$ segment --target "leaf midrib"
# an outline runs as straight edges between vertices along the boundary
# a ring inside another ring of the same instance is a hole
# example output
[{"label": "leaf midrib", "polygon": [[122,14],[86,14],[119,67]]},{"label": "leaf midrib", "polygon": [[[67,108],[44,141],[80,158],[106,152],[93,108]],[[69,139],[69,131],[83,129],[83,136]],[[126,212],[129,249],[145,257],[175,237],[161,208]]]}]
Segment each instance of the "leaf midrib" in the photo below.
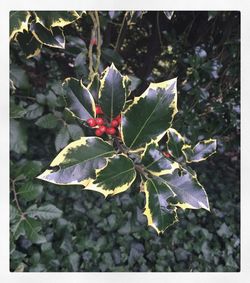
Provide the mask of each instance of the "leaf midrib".
[{"label": "leaf midrib", "polygon": [[155,111],[161,101],[161,99],[159,99],[155,106],[153,110],[142,126],[140,130],[134,139],[132,143],[129,147],[131,150],[131,148],[134,144],[140,135],[142,131],[145,127],[149,120],[151,118]]},{"label": "leaf midrib", "polygon": [[134,167],[131,168],[125,171],[119,173],[110,177],[105,179],[105,181],[101,181],[100,184],[102,184],[106,182],[106,181],[117,177],[118,176],[128,172],[135,169],[134,168]]},{"label": "leaf midrib", "polygon": [[[86,162],[92,160],[103,156],[110,153],[114,153],[113,149],[112,151],[109,151],[98,155],[87,159],[79,162],[80,163],[75,163],[72,165],[65,168],[61,169],[62,170],[68,169],[75,166]],[[58,166],[60,166],[59,164]]]}]

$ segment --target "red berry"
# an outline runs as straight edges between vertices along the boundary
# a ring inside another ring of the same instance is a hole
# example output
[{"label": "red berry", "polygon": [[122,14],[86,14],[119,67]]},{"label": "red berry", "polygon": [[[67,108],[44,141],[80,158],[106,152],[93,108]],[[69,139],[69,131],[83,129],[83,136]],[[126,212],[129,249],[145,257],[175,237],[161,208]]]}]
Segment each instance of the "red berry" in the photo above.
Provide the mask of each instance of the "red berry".
[{"label": "red berry", "polygon": [[96,106],[96,112],[97,116],[99,114],[104,114],[101,107],[100,106]]},{"label": "red berry", "polygon": [[118,123],[119,125],[121,122],[121,115],[119,115],[113,119],[116,120]]},{"label": "red berry", "polygon": [[111,126],[115,128],[116,127],[120,124],[119,123],[118,121],[114,119],[114,120],[111,121]]},{"label": "red berry", "polygon": [[167,152],[163,151],[163,155],[167,158],[170,158],[172,156]]},{"label": "red berry", "polygon": [[90,44],[93,45],[97,45],[97,39],[95,38],[91,38]]},{"label": "red berry", "polygon": [[103,133],[105,133],[107,128],[107,127],[103,125],[99,127],[99,130]]},{"label": "red berry", "polygon": [[110,135],[114,135],[116,133],[116,129],[112,127],[110,127],[106,129],[106,133]]},{"label": "red berry", "polygon": [[87,124],[91,127],[95,127],[96,126],[96,122],[94,118],[90,118],[87,120]]},{"label": "red berry", "polygon": [[98,136],[102,136],[103,134],[103,133],[100,129],[96,129],[95,133],[97,137]]},{"label": "red berry", "polygon": [[95,121],[97,125],[103,125],[104,123],[104,122],[103,118],[96,118]]}]

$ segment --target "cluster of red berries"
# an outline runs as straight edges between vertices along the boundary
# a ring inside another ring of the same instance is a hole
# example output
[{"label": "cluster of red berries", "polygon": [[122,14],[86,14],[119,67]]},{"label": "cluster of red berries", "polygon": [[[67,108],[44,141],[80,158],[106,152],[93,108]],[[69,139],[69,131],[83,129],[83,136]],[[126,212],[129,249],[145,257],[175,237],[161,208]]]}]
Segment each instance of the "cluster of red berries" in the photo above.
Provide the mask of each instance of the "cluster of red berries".
[{"label": "cluster of red berries", "polygon": [[[96,118],[97,119],[91,118],[87,120],[87,123],[90,127],[95,128],[96,126],[99,128],[96,128],[95,133],[96,136],[101,136],[105,133],[109,135],[115,135],[116,133],[116,128],[120,125],[121,121],[121,115],[118,115],[117,117],[112,120],[109,124],[109,127],[107,121],[100,117]],[[98,115],[102,115],[104,114],[100,106],[96,106],[96,114]]]}]

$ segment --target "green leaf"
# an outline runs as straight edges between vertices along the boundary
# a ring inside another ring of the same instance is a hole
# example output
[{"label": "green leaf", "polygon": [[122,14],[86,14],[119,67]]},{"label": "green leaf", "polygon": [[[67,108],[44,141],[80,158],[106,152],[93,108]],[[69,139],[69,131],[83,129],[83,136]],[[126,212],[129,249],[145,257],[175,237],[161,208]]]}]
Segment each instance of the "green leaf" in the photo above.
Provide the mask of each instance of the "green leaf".
[{"label": "green leaf", "polygon": [[143,150],[145,144],[149,144],[153,141],[159,141],[167,131],[171,124],[174,116],[177,112],[177,100],[176,79],[169,80],[159,83],[151,83],[146,91],[139,97],[135,99],[133,104],[122,114],[121,131],[122,138],[127,147],[128,147],[133,151]]},{"label": "green leaf", "polygon": [[35,22],[31,23],[30,30],[35,38],[42,44],[46,45],[47,46],[55,48],[59,48],[64,49],[65,47],[65,38],[62,29],[59,27],[55,27],[50,30],[46,28],[42,25],[39,23],[33,23]]},{"label": "green leaf", "polygon": [[36,21],[38,22],[48,29],[50,29],[52,27],[63,27],[77,20],[81,17],[82,13],[83,12],[79,13],[75,11],[35,11],[36,17]]},{"label": "green leaf", "polygon": [[39,161],[34,160],[30,161],[25,160],[21,160],[21,162],[16,163],[17,167],[14,173],[14,178],[21,176],[19,175],[23,175],[26,177],[24,178],[32,179],[40,172],[42,167],[42,163]]},{"label": "green leaf", "polygon": [[32,206],[26,210],[26,214],[30,217],[33,218],[37,217],[41,220],[51,220],[56,219],[62,216],[62,211],[55,206],[51,204],[46,204],[48,205],[43,205],[39,207],[38,207],[35,205]]},{"label": "green leaf", "polygon": [[10,150],[13,151],[14,151],[19,154],[25,153],[27,150],[27,133],[26,129],[21,122],[11,119],[10,122]]},{"label": "green leaf", "polygon": [[10,221],[11,223],[15,223],[20,217],[20,214],[18,210],[15,206],[10,204]]},{"label": "green leaf", "polygon": [[147,145],[145,150],[143,154],[142,155],[142,163],[144,166],[146,170],[155,175],[158,176],[166,174],[171,174],[175,169],[179,167],[178,163],[173,161],[169,158],[165,157],[163,153],[159,150],[158,145],[154,143]]},{"label": "green leaf", "polygon": [[170,187],[159,178],[155,177],[147,180],[144,187],[144,191],[146,196],[146,202],[144,214],[145,214],[148,220],[148,225],[153,227],[158,233],[162,233],[171,225],[178,221],[176,212],[176,208],[171,208],[168,199],[174,196],[174,194]]},{"label": "green leaf", "polygon": [[51,113],[50,113],[48,114],[47,114],[39,118],[39,119],[34,123],[38,126],[42,128],[48,129],[52,129],[56,127],[58,124],[58,118],[56,117]]},{"label": "green leaf", "polygon": [[41,235],[37,232],[40,232],[41,228],[42,228],[40,222],[34,219],[27,217],[24,219],[23,219],[20,225],[23,230],[25,231],[25,235],[26,235],[28,239],[34,243],[39,244],[46,242],[46,238],[42,235]]},{"label": "green leaf", "polygon": [[169,152],[175,159],[179,158],[183,155],[182,150],[183,145],[185,144],[185,140],[183,136],[174,129],[173,128],[169,128],[167,132],[168,137],[167,146]]},{"label": "green leaf", "polygon": [[88,89],[82,84],[82,82],[74,78],[68,78],[63,82],[63,87],[65,91],[65,97],[67,104],[68,107],[77,118],[81,120],[88,120],[88,119],[96,116],[96,113],[94,100]]},{"label": "green leaf", "polygon": [[99,103],[102,108],[103,111],[110,119],[111,120],[117,116],[122,111],[125,104],[126,96],[126,87],[124,83],[124,78],[116,68],[112,62],[111,66],[106,68],[103,73],[103,78],[102,78],[98,96],[99,98]]},{"label": "green leaf", "polygon": [[17,88],[26,90],[26,89],[30,88],[30,86],[27,74],[26,74],[25,70],[24,70],[18,66],[13,64],[11,64],[10,69],[10,78],[13,82],[15,87]]},{"label": "green leaf", "polygon": [[18,190],[17,194],[23,199],[27,201],[30,201],[35,199],[41,194],[43,190],[43,186],[40,184],[36,184],[31,182],[27,182],[19,189]]},{"label": "green leaf", "polygon": [[30,14],[28,11],[10,11],[10,40],[14,38],[17,33],[22,32],[25,30],[29,31],[28,30],[28,22],[31,15]]},{"label": "green leaf", "polygon": [[69,262],[73,272],[77,272],[79,268],[80,260],[80,255],[75,252],[74,252],[70,254],[69,257]]},{"label": "green leaf", "polygon": [[85,185],[90,179],[95,178],[95,169],[100,169],[106,165],[106,158],[111,156],[115,153],[112,146],[100,138],[94,137],[83,137],[78,140],[71,143],[62,150],[52,162],[49,169],[44,172],[39,176],[37,178],[53,183],[61,185]]},{"label": "green leaf", "polygon": [[43,114],[44,108],[40,105],[37,103],[35,103],[30,105],[26,108],[27,112],[25,115],[25,119],[30,120],[31,120],[35,119],[39,117]]},{"label": "green leaf", "polygon": [[160,177],[171,189],[176,195],[175,198],[175,202],[173,204],[183,209],[189,208],[190,209],[198,209],[202,208],[210,211],[207,195],[203,187],[199,182],[196,175],[191,174],[190,172],[183,168],[177,169],[171,174],[161,175]]},{"label": "green leaf", "polygon": [[11,119],[16,118],[14,119],[22,118],[25,114],[28,111],[21,106],[14,103],[16,102],[11,102],[10,107],[10,117]]},{"label": "green leaf", "polygon": [[89,183],[84,189],[96,191],[102,193],[106,197],[109,195],[114,195],[125,191],[131,186],[134,181],[136,177],[136,172],[132,160],[121,154],[113,157],[109,159],[108,164],[103,168],[96,171],[96,179]]},{"label": "green leaf", "polygon": [[101,56],[102,54],[102,60],[103,60],[109,64],[112,63],[118,66],[122,65],[124,62],[124,60],[120,54],[114,50],[109,48],[103,48],[102,51]]},{"label": "green leaf", "polygon": [[99,74],[97,73],[95,73],[92,80],[87,87],[89,91],[93,97],[96,102],[98,102],[98,94],[100,86],[100,81]]},{"label": "green leaf", "polygon": [[68,128],[67,126],[63,126],[56,135],[55,142],[56,151],[58,151],[63,148],[67,145],[70,139],[70,137],[69,133]]},{"label": "green leaf", "polygon": [[16,37],[16,39],[25,55],[27,59],[36,56],[40,53],[42,45],[33,35],[32,32],[29,32],[25,31],[22,33],[18,33]]},{"label": "green leaf", "polygon": [[216,153],[216,140],[214,139],[208,139],[210,140],[199,141],[192,149],[191,145],[185,145],[182,147],[182,151],[185,156],[186,160],[187,163],[204,161],[205,160],[212,155]]},{"label": "green leaf", "polygon": [[70,124],[68,125],[68,129],[71,139],[73,140],[77,140],[84,136],[84,134],[83,129],[79,126],[74,124]]}]

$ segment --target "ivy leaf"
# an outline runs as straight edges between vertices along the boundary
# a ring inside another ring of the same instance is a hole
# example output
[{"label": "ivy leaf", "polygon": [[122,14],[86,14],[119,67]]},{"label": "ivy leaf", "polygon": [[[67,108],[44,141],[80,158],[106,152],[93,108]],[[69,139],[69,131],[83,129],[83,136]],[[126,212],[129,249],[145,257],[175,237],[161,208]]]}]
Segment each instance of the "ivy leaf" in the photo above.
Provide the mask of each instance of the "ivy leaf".
[{"label": "ivy leaf", "polygon": [[27,132],[25,127],[19,122],[15,120],[11,119],[10,122],[10,149],[11,151],[15,151],[16,153],[21,154],[26,152],[28,148],[27,145]]},{"label": "ivy leaf", "polygon": [[91,179],[95,177],[95,169],[100,169],[106,165],[106,158],[111,156],[115,153],[112,146],[108,143],[104,141],[100,138],[94,137],[83,137],[78,140],[71,143],[62,150],[52,162],[49,169],[44,172],[36,178],[43,180],[53,183],[61,185],[83,185]]},{"label": "ivy leaf", "polygon": [[67,145],[70,139],[70,137],[69,132],[67,126],[63,126],[59,131],[56,136],[55,141],[56,152],[57,151],[58,151],[63,148]]},{"label": "ivy leaf", "polygon": [[168,137],[167,146],[168,150],[173,157],[177,159],[181,157],[182,157],[183,153],[182,152],[182,148],[185,143],[185,140],[183,136],[178,132],[174,129],[173,128],[169,128],[167,132]]},{"label": "ivy leaf", "polygon": [[175,205],[183,209],[189,208],[192,209],[198,209],[202,208],[210,211],[207,195],[203,187],[199,182],[196,175],[192,174],[194,171],[192,173],[183,168],[181,169],[176,169],[172,174],[160,175],[161,180],[166,183],[176,195],[175,198],[176,202]]},{"label": "ivy leaf", "polygon": [[55,27],[50,30],[46,28],[42,25],[39,23],[32,22],[30,27],[30,31],[31,31],[33,35],[40,43],[50,47],[64,49],[65,47],[65,38],[62,29],[59,27]]},{"label": "ivy leaf", "polygon": [[170,226],[177,222],[178,220],[176,212],[176,208],[171,208],[168,199],[175,195],[169,186],[159,178],[155,177],[147,180],[144,186],[144,190],[146,197],[146,202],[144,214],[148,220],[148,225],[153,227],[158,233],[162,233]]},{"label": "ivy leaf", "polygon": [[26,109],[25,109],[21,106],[17,104],[14,103],[16,102],[11,101],[10,108],[10,117],[11,119],[14,118],[16,119],[21,118],[24,116],[27,111]]},{"label": "ivy leaf", "polygon": [[13,64],[11,64],[10,69],[10,79],[12,80],[15,87],[21,89],[25,90],[30,88],[30,85],[27,74],[26,74],[25,70],[24,70],[18,66]]},{"label": "ivy leaf", "polygon": [[34,219],[27,217],[25,219],[24,218],[20,224],[21,227],[19,228],[23,229],[24,232],[28,239],[34,243],[39,244],[46,242],[46,238],[43,235],[39,234],[40,231],[42,227],[40,222]]},{"label": "ivy leaf", "polygon": [[102,108],[104,112],[110,119],[111,120],[117,116],[122,111],[125,104],[126,96],[126,87],[124,83],[124,78],[116,68],[112,62],[111,66],[106,68],[103,74],[104,75],[101,81],[101,83],[98,96],[99,96],[99,103]]},{"label": "ivy leaf", "polygon": [[182,151],[185,156],[186,160],[187,163],[204,161],[205,160],[212,155],[216,153],[216,140],[214,139],[208,139],[210,140],[199,141],[192,149],[191,145],[185,145],[182,147]]},{"label": "ivy leaf", "polygon": [[28,31],[28,22],[31,15],[30,14],[28,11],[10,11],[10,40],[14,38],[17,33],[22,32],[25,30]]},{"label": "ivy leaf", "polygon": [[28,182],[23,185],[23,186],[18,189],[18,196],[19,196],[23,199],[27,201],[30,201],[35,199],[41,194],[43,190],[43,186],[40,184],[35,184],[31,182]]},{"label": "ivy leaf", "polygon": [[157,176],[163,175],[166,174],[171,174],[176,168],[180,168],[178,163],[173,161],[169,158],[166,158],[163,153],[159,150],[158,146],[154,143],[147,145],[145,150],[143,154],[142,155],[142,163],[149,172]]},{"label": "ivy leaf", "polygon": [[56,127],[58,123],[58,118],[56,117],[51,113],[50,113],[48,114],[47,114],[39,118],[39,119],[34,123],[38,126],[42,128],[48,129],[52,129]]},{"label": "ivy leaf", "polygon": [[40,105],[38,103],[34,103],[34,104],[29,105],[26,109],[25,119],[30,120],[31,120],[35,119],[39,117],[43,114],[44,108]]},{"label": "ivy leaf", "polygon": [[68,127],[68,131],[72,140],[77,140],[84,136],[84,134],[83,130],[80,126],[73,124],[69,124]]},{"label": "ivy leaf", "polygon": [[159,83],[151,83],[148,88],[140,97],[136,98],[133,103],[122,115],[121,130],[122,138],[127,147],[132,151],[142,150],[145,144],[151,143],[153,141],[159,141],[167,131],[171,124],[174,116],[177,112],[177,100],[176,79],[169,80]]},{"label": "ivy leaf", "polygon": [[40,53],[42,45],[33,35],[32,32],[29,32],[25,31],[22,33],[18,33],[16,37],[16,39],[25,55],[27,59],[36,56]]},{"label": "ivy leaf", "polygon": [[89,183],[84,189],[96,191],[102,193],[106,197],[109,195],[114,195],[126,191],[131,185],[134,181],[136,177],[136,173],[133,162],[128,158],[121,154],[113,157],[109,159],[108,164],[103,168],[99,170],[96,170],[96,179]]},{"label": "ivy leaf", "polygon": [[75,11],[35,11],[36,17],[36,22],[38,22],[44,26],[45,28],[49,29],[52,27],[63,27],[79,19],[81,16],[83,12],[79,13]]},{"label": "ivy leaf", "polygon": [[37,207],[37,205],[34,205],[27,209],[26,212],[27,215],[32,218],[38,217],[41,220],[49,220],[56,219],[62,216],[62,211],[55,206],[51,204],[48,204]]},{"label": "ivy leaf", "polygon": [[68,78],[63,82],[63,87],[65,91],[65,98],[69,109],[78,119],[86,121],[87,120],[96,116],[96,113],[94,100],[88,89],[82,84],[82,82],[74,78]]}]

